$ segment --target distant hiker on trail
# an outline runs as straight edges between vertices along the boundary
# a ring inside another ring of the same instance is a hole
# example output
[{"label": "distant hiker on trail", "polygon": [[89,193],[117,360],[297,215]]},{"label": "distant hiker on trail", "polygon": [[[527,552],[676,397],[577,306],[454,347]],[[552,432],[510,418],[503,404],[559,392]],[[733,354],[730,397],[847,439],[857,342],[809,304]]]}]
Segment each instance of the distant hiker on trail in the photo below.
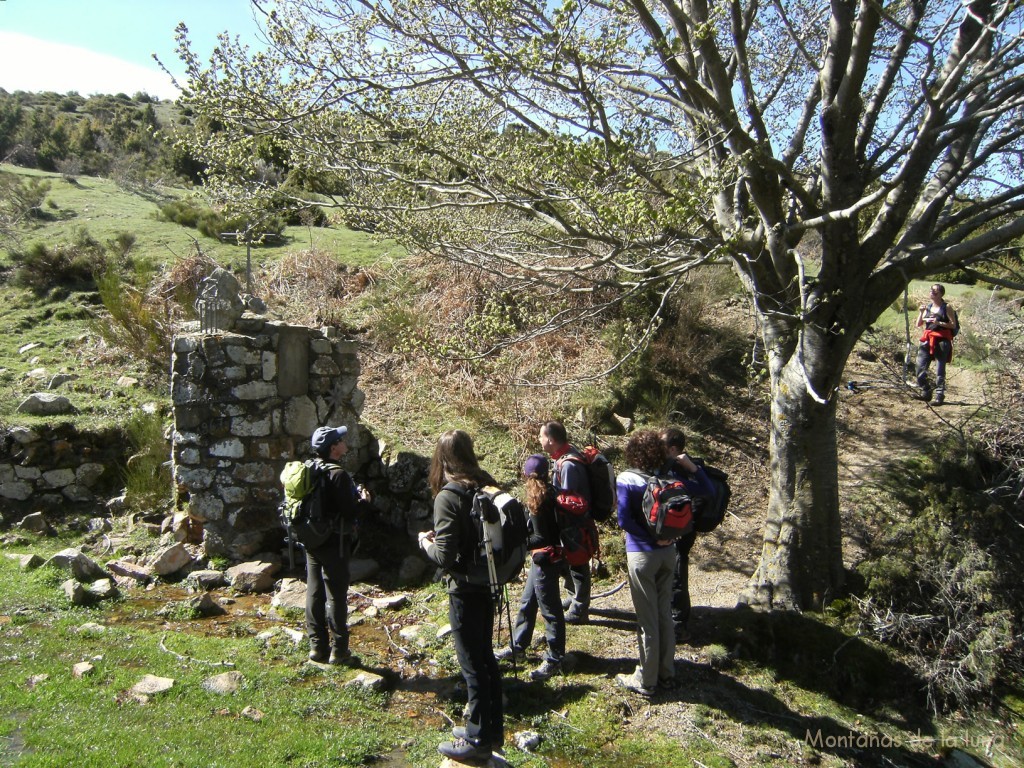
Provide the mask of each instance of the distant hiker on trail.
[{"label": "distant hiker on trail", "polygon": [[568,568],[561,546],[556,510],[556,491],[549,481],[548,458],[536,453],[527,459],[523,468],[525,483],[526,506],[529,511],[530,537],[528,541],[532,561],[513,630],[511,647],[503,648],[496,656],[502,660],[525,654],[531,642],[538,610],[544,619],[547,646],[542,664],[530,673],[530,679],[537,681],[547,680],[554,674],[561,672],[566,643],[566,631],[560,593],[560,579]]},{"label": "distant hiker on trail", "polygon": [[433,530],[419,534],[419,544],[429,558],[444,571],[449,599],[449,619],[458,660],[466,685],[468,699],[466,725],[452,728],[454,740],[439,744],[438,752],[456,761],[485,761],[490,759],[493,750],[502,748],[504,740],[502,686],[499,665],[493,649],[494,602],[490,586],[457,578],[461,565],[473,561],[479,541],[471,515],[472,495],[445,486],[452,484],[468,490],[495,485],[493,478],[479,466],[470,435],[461,430],[450,430],[441,435],[436,446],[429,472],[429,483],[434,496]]},{"label": "distant hiker on trail", "polygon": [[929,303],[920,305],[916,326],[925,328],[921,338],[916,363],[916,373],[919,398],[927,401],[931,399],[932,391],[928,378],[928,369],[932,359],[936,361],[936,384],[933,405],[938,405],[944,403],[946,370],[946,366],[952,359],[952,343],[958,328],[958,319],[955,311],[944,299],[944,285],[936,284],[931,287]]},{"label": "distant hiker on trail", "polygon": [[356,513],[359,502],[367,498],[366,492],[358,489],[340,463],[349,450],[346,441],[347,427],[325,427],[317,428],[310,441],[321,469],[326,472],[326,480],[321,491],[324,495],[322,501],[335,521],[331,535],[318,547],[306,547],[306,601],[305,612],[307,633],[310,641],[309,659],[314,662],[357,667],[361,661],[350,652],[347,619],[347,596],[349,585],[349,564]]},{"label": "distant hiker on trail", "polygon": [[[679,428],[669,427],[660,431],[660,438],[665,448],[668,464],[667,473],[683,481],[692,496],[710,496],[714,494],[714,489],[703,469],[689,458],[685,451],[686,438],[684,434]],[[675,637],[678,642],[683,642],[689,639],[689,630],[688,625],[691,609],[691,604],[688,583],[689,556],[697,535],[696,528],[689,533],[676,540],[677,561],[673,581],[672,612],[675,630]]]},{"label": "distant hiker on trail", "polygon": [[[572,514],[588,515],[591,498],[591,489],[583,457],[579,450],[569,444],[565,427],[560,422],[550,421],[541,426],[539,434],[540,447],[555,461],[555,471],[551,481],[557,492],[557,503]],[[592,579],[590,565],[589,560],[581,565],[571,565],[564,579],[568,596],[562,603],[565,610],[564,620],[568,624],[582,624],[587,622],[590,608]]]},{"label": "distant hiker on trail", "polygon": [[677,557],[675,542],[671,540],[655,540],[649,529],[644,523],[644,500],[649,478],[665,468],[666,450],[657,431],[641,429],[631,437],[625,448],[625,459],[629,468],[618,475],[618,523],[625,533],[629,586],[636,615],[639,662],[633,673],[616,675],[618,685],[645,696],[652,696],[658,687],[670,689],[676,686],[674,665],[675,637],[672,614],[672,586]]}]

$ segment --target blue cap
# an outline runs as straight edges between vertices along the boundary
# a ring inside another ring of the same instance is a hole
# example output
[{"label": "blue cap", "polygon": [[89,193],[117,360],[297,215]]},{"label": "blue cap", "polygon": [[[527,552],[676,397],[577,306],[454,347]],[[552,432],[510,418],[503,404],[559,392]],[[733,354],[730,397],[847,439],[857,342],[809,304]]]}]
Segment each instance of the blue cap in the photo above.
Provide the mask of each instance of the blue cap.
[{"label": "blue cap", "polygon": [[549,467],[547,455],[539,454],[532,454],[525,462],[523,468],[523,474],[525,478],[535,474],[540,480],[547,480]]},{"label": "blue cap", "polygon": [[343,439],[346,435],[348,431],[347,426],[340,426],[338,427],[319,427],[313,434],[311,441],[311,445],[314,451],[318,453],[325,453],[336,443]]}]

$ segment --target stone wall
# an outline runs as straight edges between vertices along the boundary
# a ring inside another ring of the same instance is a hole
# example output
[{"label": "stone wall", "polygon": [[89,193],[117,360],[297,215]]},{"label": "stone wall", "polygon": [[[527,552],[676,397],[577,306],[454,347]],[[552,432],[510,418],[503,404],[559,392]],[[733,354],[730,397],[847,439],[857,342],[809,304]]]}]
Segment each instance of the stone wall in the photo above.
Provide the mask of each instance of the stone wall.
[{"label": "stone wall", "polygon": [[119,468],[124,467],[126,443],[124,434],[116,430],[82,433],[69,423],[51,426],[47,425],[31,428],[20,426],[0,430],[0,507],[6,512],[21,514],[38,511],[65,509],[69,506],[93,507],[104,502],[124,485]]},{"label": "stone wall", "polygon": [[182,335],[174,338],[171,382],[174,423],[172,446],[177,520],[193,541],[203,540],[208,555],[226,555],[238,560],[275,545],[282,536],[276,510],[282,496],[278,476],[285,461],[310,457],[309,438],[318,425],[348,425],[350,451],[345,462],[351,471],[366,464],[372,451],[370,437],[358,424],[364,397],[358,386],[359,365],[355,342],[339,337],[335,328],[313,329],[244,316],[227,332]]}]

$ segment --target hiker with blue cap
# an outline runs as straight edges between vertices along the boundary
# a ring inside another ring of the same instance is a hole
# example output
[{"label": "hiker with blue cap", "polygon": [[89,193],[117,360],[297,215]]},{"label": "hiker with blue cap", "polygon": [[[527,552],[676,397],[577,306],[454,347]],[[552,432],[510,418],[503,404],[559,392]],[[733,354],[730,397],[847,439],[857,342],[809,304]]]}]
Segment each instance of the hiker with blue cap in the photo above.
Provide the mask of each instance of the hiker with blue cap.
[{"label": "hiker with blue cap", "polygon": [[548,456],[535,454],[528,457],[523,466],[523,472],[526,506],[530,513],[528,545],[532,562],[513,629],[511,645],[496,653],[498,660],[507,660],[517,656],[524,657],[531,643],[538,611],[544,619],[546,648],[541,665],[529,673],[530,680],[542,681],[562,672],[566,645],[566,630],[560,588],[561,580],[568,570],[561,543],[556,505],[557,492],[550,481]]},{"label": "hiker with blue cap", "polygon": [[305,617],[310,646],[309,659],[314,662],[357,667],[360,660],[349,650],[349,632],[347,624],[347,594],[349,586],[349,565],[356,514],[359,503],[367,498],[366,492],[358,488],[341,463],[348,451],[348,445],[345,440],[348,430],[346,426],[331,427],[323,426],[314,431],[311,442],[319,472],[325,480],[319,484],[323,504],[333,519],[331,535],[319,546],[305,548],[307,573]]}]

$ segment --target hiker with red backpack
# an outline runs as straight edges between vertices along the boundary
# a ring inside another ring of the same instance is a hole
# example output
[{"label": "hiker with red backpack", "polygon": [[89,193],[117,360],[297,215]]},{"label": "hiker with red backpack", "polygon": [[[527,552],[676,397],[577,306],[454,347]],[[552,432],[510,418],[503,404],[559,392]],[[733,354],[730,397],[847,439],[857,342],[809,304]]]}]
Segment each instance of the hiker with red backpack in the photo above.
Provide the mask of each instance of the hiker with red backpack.
[{"label": "hiker with red backpack", "polygon": [[562,663],[565,655],[566,633],[563,608],[560,595],[560,580],[569,567],[561,545],[556,498],[558,493],[549,482],[548,458],[540,453],[529,456],[524,465],[525,501],[529,514],[530,535],[528,541],[532,562],[513,629],[511,645],[495,654],[499,660],[511,659],[515,656],[524,656],[531,642],[538,610],[544,619],[545,627],[546,650],[542,664],[528,675],[532,681],[543,681],[562,671]]},{"label": "hiker with red backpack", "polygon": [[[630,468],[618,475],[618,523],[625,533],[629,587],[636,615],[639,663],[633,673],[617,675],[616,682],[622,687],[645,696],[652,696],[658,688],[670,689],[675,687],[675,636],[672,613],[672,587],[677,557],[675,541],[692,529],[692,509],[689,498],[681,492],[680,483],[665,477],[666,459],[665,448],[657,431],[647,429],[636,432],[625,446],[625,458]],[[670,527],[664,517],[654,521],[659,503],[667,501],[674,492],[672,512],[678,516]]]},{"label": "hiker with red backpack", "polygon": [[[589,515],[591,500],[591,488],[583,454],[569,442],[565,427],[558,421],[548,421],[541,426],[538,438],[542,449],[555,463],[555,471],[552,477],[552,483],[557,492],[556,500],[559,506],[570,514],[581,516]],[[587,622],[589,614],[592,582],[589,556],[584,563],[570,565],[564,580],[568,596],[562,603],[565,610],[564,619],[566,624],[582,624]]]},{"label": "hiker with red backpack", "polygon": [[[667,474],[682,481],[693,498],[714,496],[715,490],[703,468],[694,462],[685,452],[686,444],[685,434],[679,428],[669,427],[660,431],[660,438],[666,451]],[[688,585],[688,569],[690,552],[696,540],[698,531],[695,526],[692,531],[675,540],[677,559],[673,580],[672,610],[675,638],[677,642],[683,642],[689,638],[688,624],[691,610],[691,603]]]},{"label": "hiker with red backpack", "polygon": [[952,360],[953,340],[960,328],[957,314],[944,299],[944,285],[936,284],[930,288],[930,303],[920,305],[916,324],[917,328],[924,328],[920,341],[916,362],[916,379],[919,390],[918,397],[926,401],[931,400],[932,392],[928,379],[928,368],[933,359],[936,363],[936,382],[933,405],[940,405],[944,402],[946,365]]}]

